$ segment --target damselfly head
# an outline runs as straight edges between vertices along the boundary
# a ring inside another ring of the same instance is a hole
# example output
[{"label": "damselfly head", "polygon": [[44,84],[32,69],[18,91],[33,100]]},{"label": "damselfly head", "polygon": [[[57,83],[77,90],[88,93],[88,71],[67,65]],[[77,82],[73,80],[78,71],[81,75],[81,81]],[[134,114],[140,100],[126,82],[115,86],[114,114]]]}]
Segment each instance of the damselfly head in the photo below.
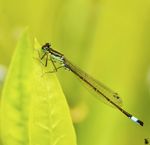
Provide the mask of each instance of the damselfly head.
[{"label": "damselfly head", "polygon": [[50,45],[51,47],[50,43],[47,43],[42,46],[42,50],[45,52],[48,52],[46,51],[50,52],[51,49]]}]

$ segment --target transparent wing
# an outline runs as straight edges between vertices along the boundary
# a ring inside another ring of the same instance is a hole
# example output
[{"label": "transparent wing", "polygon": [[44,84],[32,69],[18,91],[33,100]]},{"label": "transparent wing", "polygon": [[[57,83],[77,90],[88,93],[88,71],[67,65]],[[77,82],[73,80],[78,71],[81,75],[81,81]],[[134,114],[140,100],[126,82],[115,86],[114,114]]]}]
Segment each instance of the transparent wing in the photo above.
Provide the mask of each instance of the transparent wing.
[{"label": "transparent wing", "polygon": [[122,106],[122,100],[118,95],[117,93],[112,90],[108,87],[103,84],[103,83],[96,80],[92,77],[83,71],[78,67],[77,67],[71,63],[71,62],[66,59],[65,60],[65,66],[77,76],[84,84],[88,90],[90,90],[91,93],[95,95],[98,99],[107,104],[111,106],[115,106],[113,105],[112,105],[111,101],[120,106]]}]

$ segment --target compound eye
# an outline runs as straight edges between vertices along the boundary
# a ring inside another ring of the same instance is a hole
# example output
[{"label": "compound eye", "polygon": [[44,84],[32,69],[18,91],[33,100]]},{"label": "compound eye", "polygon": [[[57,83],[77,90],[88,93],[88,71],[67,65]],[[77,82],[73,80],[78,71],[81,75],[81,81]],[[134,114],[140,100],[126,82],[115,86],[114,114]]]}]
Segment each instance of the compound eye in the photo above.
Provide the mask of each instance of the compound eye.
[{"label": "compound eye", "polygon": [[46,51],[50,48],[50,44],[48,43],[47,43],[42,46],[42,50]]},{"label": "compound eye", "polygon": [[42,45],[42,50],[44,50],[44,47]]},{"label": "compound eye", "polygon": [[45,46],[48,48],[51,46],[50,43],[46,43]]}]

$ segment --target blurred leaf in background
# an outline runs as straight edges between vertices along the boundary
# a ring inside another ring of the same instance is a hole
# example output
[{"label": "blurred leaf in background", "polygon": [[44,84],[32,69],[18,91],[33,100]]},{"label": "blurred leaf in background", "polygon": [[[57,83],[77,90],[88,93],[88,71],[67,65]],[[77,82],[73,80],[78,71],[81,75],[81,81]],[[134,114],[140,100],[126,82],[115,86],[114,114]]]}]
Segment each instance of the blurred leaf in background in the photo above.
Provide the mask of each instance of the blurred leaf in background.
[{"label": "blurred leaf in background", "polygon": [[0,64],[7,68],[9,64],[13,49],[20,34],[24,28],[24,27],[29,26],[34,36],[36,36],[41,44],[51,41],[52,47],[64,53],[67,58],[97,79],[105,83],[111,88],[119,93],[123,100],[124,108],[136,116],[143,120],[145,124],[143,128],[133,123],[128,119],[123,116],[120,112],[101,103],[85,90],[85,89],[74,77],[71,73],[64,71],[60,71],[57,73],[62,86],[71,108],[72,115],[76,123],[75,123],[78,145],[111,145],[124,145],[131,144],[142,145],[145,137],[150,136],[150,119],[149,115],[150,91],[150,55],[150,0],[141,1],[131,0],[124,1],[114,0],[73,0],[67,1],[55,0],[47,0],[39,1],[31,0],[21,1],[17,0],[11,1],[5,0],[0,0]]}]

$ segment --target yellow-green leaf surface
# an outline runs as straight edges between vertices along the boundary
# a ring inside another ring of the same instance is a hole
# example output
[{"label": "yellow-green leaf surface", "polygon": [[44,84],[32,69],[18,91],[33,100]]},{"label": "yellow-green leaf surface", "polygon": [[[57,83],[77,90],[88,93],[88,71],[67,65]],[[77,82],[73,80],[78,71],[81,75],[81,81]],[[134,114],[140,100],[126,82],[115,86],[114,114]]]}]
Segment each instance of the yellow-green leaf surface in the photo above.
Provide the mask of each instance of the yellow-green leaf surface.
[{"label": "yellow-green leaf surface", "polygon": [[56,74],[46,73],[44,75],[45,67],[40,63],[38,53],[38,47],[40,50],[40,46],[36,41],[36,47],[35,51],[32,47],[32,44],[28,35],[28,32],[25,32],[22,36],[18,44],[14,54],[12,60],[6,81],[4,87],[1,104],[1,127],[2,141],[4,145],[59,145],[76,145],[76,139],[70,116],[68,107],[64,96],[58,81],[55,75]]}]

